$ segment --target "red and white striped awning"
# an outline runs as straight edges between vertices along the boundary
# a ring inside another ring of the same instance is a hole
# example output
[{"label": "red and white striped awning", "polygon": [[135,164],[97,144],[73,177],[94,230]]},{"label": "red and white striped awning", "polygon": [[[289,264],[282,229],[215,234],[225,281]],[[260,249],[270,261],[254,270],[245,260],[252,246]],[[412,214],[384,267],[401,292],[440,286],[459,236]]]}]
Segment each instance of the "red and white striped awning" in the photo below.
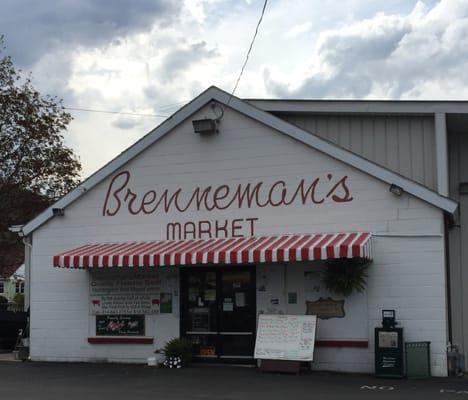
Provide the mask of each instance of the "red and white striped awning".
[{"label": "red and white striped awning", "polygon": [[226,264],[241,264],[275,262],[323,260],[337,258],[349,258],[358,257],[372,259],[372,247],[371,234],[367,232],[354,232],[350,233],[339,233],[300,235],[280,235],[218,239],[180,240],[169,240],[149,242],[102,243],[88,244],[56,255],[53,259],[54,266],[68,268],[134,267],[151,267],[177,265]]},{"label": "red and white striped awning", "polygon": [[88,244],[59,254],[53,257],[53,263],[55,267],[75,268],[116,267],[144,267],[211,264],[212,265],[299,261],[306,261],[356,257],[372,259],[372,248],[371,233],[345,233],[298,235],[278,235],[254,237],[168,241],[109,243]]}]

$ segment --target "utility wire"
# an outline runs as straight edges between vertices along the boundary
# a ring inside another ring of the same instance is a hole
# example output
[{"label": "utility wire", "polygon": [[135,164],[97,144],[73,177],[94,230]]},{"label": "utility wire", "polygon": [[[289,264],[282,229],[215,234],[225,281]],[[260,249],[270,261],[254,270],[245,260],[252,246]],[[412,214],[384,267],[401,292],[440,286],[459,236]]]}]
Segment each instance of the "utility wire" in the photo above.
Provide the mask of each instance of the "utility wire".
[{"label": "utility wire", "polygon": [[254,35],[251,41],[246,57],[243,65],[242,66],[241,70],[234,87],[228,100],[227,104],[228,106],[235,92],[242,77],[245,68],[249,59],[250,54],[254,43],[256,39],[261,22],[262,22],[265,11],[268,1],[269,0],[265,0],[264,3],[261,13],[260,17],[257,24]]},{"label": "utility wire", "polygon": [[187,103],[190,100],[188,100],[180,101],[180,102],[164,105],[160,106],[159,109],[159,110],[164,112],[166,110],[172,109]]},{"label": "utility wire", "polygon": [[[255,31],[248,50],[246,56],[245,60],[243,64],[240,72],[233,89],[228,100],[227,105],[229,105],[231,100],[235,93],[242,77],[246,66],[248,62],[250,55],[258,33],[259,28],[263,19],[267,4],[269,0],[265,0],[262,9],[260,17],[257,23]],[[135,113],[114,111],[106,110],[100,110],[87,108],[73,107],[62,107],[68,110],[110,114],[125,115],[133,116],[150,117],[167,118],[169,115]],[[168,111],[172,108],[181,104],[183,104],[186,102],[175,103],[166,105],[161,107],[162,111]],[[223,112],[224,115],[224,109]]]},{"label": "utility wire", "polygon": [[169,115],[152,114],[134,113],[128,112],[124,112],[105,110],[101,110],[85,108],[73,107],[63,107],[64,109],[76,111],[94,112],[97,113],[117,114],[122,115],[138,116],[147,117],[154,117],[167,118],[168,116]]}]

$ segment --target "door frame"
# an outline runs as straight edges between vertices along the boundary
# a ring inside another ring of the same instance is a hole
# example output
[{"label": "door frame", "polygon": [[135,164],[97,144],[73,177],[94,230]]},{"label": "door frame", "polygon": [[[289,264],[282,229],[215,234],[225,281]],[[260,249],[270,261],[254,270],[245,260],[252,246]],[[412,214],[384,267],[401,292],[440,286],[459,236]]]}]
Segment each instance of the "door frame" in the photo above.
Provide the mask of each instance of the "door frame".
[{"label": "door frame", "polygon": [[[255,344],[256,331],[257,327],[257,310],[256,265],[241,265],[204,266],[190,266],[180,267],[179,287],[180,289],[179,297],[180,301],[179,310],[179,327],[180,337],[190,338],[185,333],[187,330],[187,322],[186,318],[188,314],[188,307],[187,302],[188,296],[187,292],[188,288],[188,272],[195,269],[199,271],[207,272],[240,271],[247,271],[251,272],[251,287],[250,291],[253,299],[252,305],[253,309],[252,312],[253,316],[252,321],[252,336],[253,344]],[[254,356],[252,347],[252,358],[241,357],[225,358],[218,354],[217,357],[209,358],[197,358],[196,362],[221,363],[251,364],[255,363]],[[220,301],[219,293],[221,282],[221,274],[217,274],[216,278],[217,284],[217,301]],[[220,349],[219,342],[224,337],[229,335],[221,335],[218,328],[218,333],[216,334],[217,348]],[[221,308],[218,303],[217,325],[219,329]]]}]

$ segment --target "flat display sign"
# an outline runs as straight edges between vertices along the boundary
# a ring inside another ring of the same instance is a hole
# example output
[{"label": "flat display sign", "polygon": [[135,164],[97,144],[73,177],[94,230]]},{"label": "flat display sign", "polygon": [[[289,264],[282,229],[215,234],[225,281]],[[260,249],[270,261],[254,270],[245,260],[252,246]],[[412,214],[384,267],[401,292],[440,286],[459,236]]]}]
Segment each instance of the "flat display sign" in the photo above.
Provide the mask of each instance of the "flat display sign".
[{"label": "flat display sign", "polygon": [[145,332],[145,315],[98,315],[96,318],[96,335],[113,336],[144,336]]},{"label": "flat display sign", "polygon": [[[120,271],[105,271],[105,273],[101,272],[91,273],[90,286],[91,315],[123,315],[160,314],[161,290],[161,279],[160,274],[128,271],[125,275]],[[165,312],[168,312],[169,300],[166,294],[165,300]]]},{"label": "flat display sign", "polygon": [[315,315],[278,315],[260,314],[259,319],[255,346],[254,357],[258,359],[288,360],[295,361],[312,361],[314,352],[317,318]]}]

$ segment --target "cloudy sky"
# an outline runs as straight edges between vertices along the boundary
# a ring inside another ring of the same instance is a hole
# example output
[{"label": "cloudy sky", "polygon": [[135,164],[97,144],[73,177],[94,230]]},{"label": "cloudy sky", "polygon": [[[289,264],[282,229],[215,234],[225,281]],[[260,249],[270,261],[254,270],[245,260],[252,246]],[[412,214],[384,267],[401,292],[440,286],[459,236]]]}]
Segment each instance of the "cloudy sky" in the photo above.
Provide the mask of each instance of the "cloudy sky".
[{"label": "cloudy sky", "polygon": [[[120,115],[75,111],[66,140],[81,158],[84,178],[106,163],[192,98],[212,84],[231,92],[241,66],[265,0],[1,0],[0,33],[5,35],[6,52],[12,56],[16,66],[33,73],[35,86],[42,92],[64,98],[64,106],[155,115],[160,117]],[[468,0],[270,0],[250,60],[236,94],[240,97],[382,99],[468,99]]]}]

